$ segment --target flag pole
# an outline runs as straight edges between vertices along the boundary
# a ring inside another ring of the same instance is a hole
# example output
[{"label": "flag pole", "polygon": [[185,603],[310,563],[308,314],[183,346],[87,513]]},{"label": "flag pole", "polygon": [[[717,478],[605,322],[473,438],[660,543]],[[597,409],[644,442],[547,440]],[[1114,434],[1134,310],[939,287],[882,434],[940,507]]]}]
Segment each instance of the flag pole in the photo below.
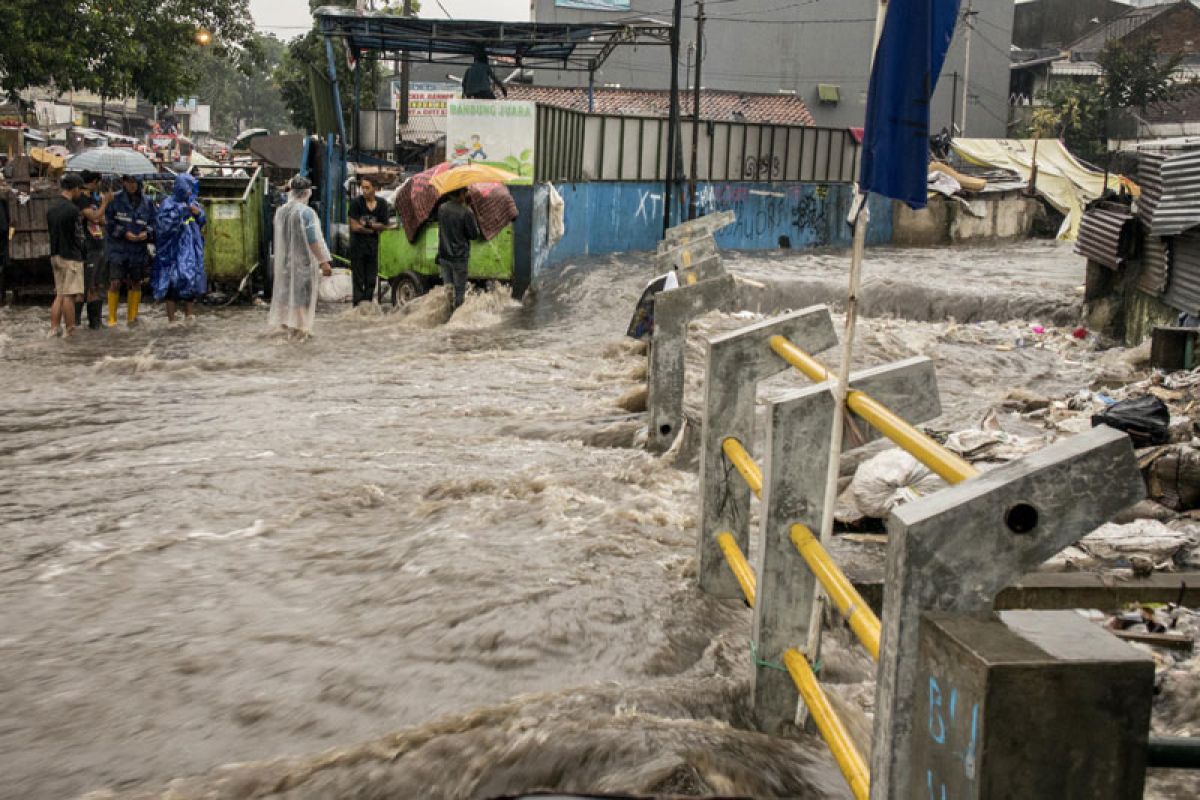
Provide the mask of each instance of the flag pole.
[{"label": "flag pole", "polygon": [[[846,313],[841,344],[841,357],[836,384],[831,387],[835,400],[835,409],[830,436],[829,456],[819,541],[827,550],[832,538],[844,430],[848,417],[845,401],[848,391],[848,382],[857,322],[858,301],[867,232],[870,216],[867,206],[867,195],[858,193],[857,186],[850,216],[853,234]],[[820,659],[821,625],[825,603],[825,596],[818,584],[816,601],[812,606],[806,654],[811,663]],[[869,75],[882,33],[889,0],[879,0],[871,52]]]}]

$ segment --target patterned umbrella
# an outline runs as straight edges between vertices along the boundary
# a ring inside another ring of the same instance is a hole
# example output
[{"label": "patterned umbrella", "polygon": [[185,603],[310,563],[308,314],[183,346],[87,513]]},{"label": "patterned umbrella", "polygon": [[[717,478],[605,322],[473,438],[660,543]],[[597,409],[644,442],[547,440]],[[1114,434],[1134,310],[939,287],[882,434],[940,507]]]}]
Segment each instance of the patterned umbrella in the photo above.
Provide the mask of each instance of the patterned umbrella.
[{"label": "patterned umbrella", "polygon": [[71,158],[67,163],[67,167],[70,171],[77,172],[87,170],[110,175],[130,175],[137,176],[157,174],[158,170],[144,155],[128,149],[103,147],[87,150]]}]

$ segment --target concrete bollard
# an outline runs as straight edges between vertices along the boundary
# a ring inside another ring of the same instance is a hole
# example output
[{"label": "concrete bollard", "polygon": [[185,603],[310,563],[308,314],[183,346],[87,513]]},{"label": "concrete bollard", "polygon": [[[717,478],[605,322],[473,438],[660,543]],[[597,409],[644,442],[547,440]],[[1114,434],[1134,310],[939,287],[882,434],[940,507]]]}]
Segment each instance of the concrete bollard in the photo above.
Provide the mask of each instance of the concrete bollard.
[{"label": "concrete bollard", "polygon": [[726,565],[716,538],[717,533],[728,530],[743,552],[747,552],[751,492],[747,485],[726,461],[721,444],[726,437],[736,438],[749,449],[753,444],[755,402],[758,382],[790,368],[767,344],[771,336],[782,335],[812,352],[819,352],[836,345],[837,337],[826,306],[814,306],[710,338],[706,363],[704,413],[700,461],[701,518],[698,545],[698,573],[700,590],[722,598],[741,597],[740,587]]},{"label": "concrete bollard", "polygon": [[[829,430],[834,421],[835,401],[828,382],[796,391],[769,403],[763,464],[764,482],[761,517],[762,545],[755,560],[758,585],[753,634],[758,660],[754,674],[753,707],[759,729],[772,734],[782,733],[797,715],[797,690],[788,674],[770,665],[780,665],[785,649],[806,646],[818,582],[788,536],[792,524],[799,523],[820,532],[829,449]],[[864,391],[910,421],[921,422],[940,416],[941,409],[934,365],[928,358],[917,358],[852,374],[850,388]],[[880,434],[863,420],[852,415],[844,439],[846,451],[880,438]]]},{"label": "concrete bollard", "polygon": [[680,431],[683,419],[687,327],[690,321],[712,310],[732,307],[736,302],[736,285],[732,276],[725,275],[657,294],[654,306],[654,326],[649,353],[648,390],[649,432],[647,449],[660,453],[668,449]]},{"label": "concrete bollard", "polygon": [[990,610],[997,592],[1144,496],[1145,490],[1127,434],[1105,427],[1099,427],[894,510],[888,524],[890,541],[885,586],[882,647],[878,674],[871,775],[872,800],[899,800],[911,796],[913,735],[923,722],[926,710],[917,706],[920,678],[917,667],[921,615],[928,611],[975,612]]}]

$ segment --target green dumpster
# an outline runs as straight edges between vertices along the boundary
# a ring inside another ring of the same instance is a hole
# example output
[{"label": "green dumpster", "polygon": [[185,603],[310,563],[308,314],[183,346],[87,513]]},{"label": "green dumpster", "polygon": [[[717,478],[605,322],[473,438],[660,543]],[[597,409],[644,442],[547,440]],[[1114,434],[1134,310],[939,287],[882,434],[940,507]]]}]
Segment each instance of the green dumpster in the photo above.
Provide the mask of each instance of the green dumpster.
[{"label": "green dumpster", "polygon": [[[379,277],[391,286],[393,303],[402,304],[425,292],[440,280],[440,270],[436,262],[438,246],[438,225],[431,222],[420,231],[415,242],[410,243],[402,229],[384,231],[380,235],[379,262]],[[493,280],[511,281],[513,277],[514,251],[513,244],[514,229],[511,224],[489,241],[472,241],[468,269],[468,279],[482,281]]]},{"label": "green dumpster", "polygon": [[266,180],[259,167],[250,177],[205,176],[200,178],[200,200],[207,216],[205,259],[206,272],[211,285],[237,286],[250,273],[261,266],[264,230],[263,204],[265,200]]}]

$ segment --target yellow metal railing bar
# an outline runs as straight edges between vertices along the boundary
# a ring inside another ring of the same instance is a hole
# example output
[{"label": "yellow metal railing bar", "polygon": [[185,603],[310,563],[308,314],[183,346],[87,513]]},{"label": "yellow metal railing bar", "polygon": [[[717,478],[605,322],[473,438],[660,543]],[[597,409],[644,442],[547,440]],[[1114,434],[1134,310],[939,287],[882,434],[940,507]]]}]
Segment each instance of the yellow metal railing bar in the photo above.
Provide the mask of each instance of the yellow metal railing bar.
[{"label": "yellow metal railing bar", "polygon": [[878,660],[881,634],[881,623],[865,601],[808,528],[797,523],[790,528],[790,538],[813,573],[833,601],[856,635],[873,659]]},{"label": "yellow metal railing bar", "polygon": [[723,440],[722,445],[723,452],[741,475],[755,495],[761,499],[763,480],[762,471],[744,447],[736,438],[728,437]]},{"label": "yellow metal railing bar", "polygon": [[727,532],[721,532],[716,537],[718,544],[729,566],[740,586],[748,604],[753,608],[756,598],[756,577],[745,556],[731,533]]},{"label": "yellow metal railing bar", "polygon": [[829,702],[806,658],[794,648],[784,651],[783,661],[805,703],[807,708],[857,800],[868,800],[870,782],[868,769],[863,758],[856,748],[851,737]]},{"label": "yellow metal railing bar", "polygon": [[[849,409],[870,424],[936,474],[952,484],[961,482],[979,474],[978,470],[962,458],[950,451],[861,391],[850,391],[845,402]],[[769,344],[774,352],[815,383],[830,380],[833,376],[824,365],[783,337],[778,335],[770,338]]]}]

